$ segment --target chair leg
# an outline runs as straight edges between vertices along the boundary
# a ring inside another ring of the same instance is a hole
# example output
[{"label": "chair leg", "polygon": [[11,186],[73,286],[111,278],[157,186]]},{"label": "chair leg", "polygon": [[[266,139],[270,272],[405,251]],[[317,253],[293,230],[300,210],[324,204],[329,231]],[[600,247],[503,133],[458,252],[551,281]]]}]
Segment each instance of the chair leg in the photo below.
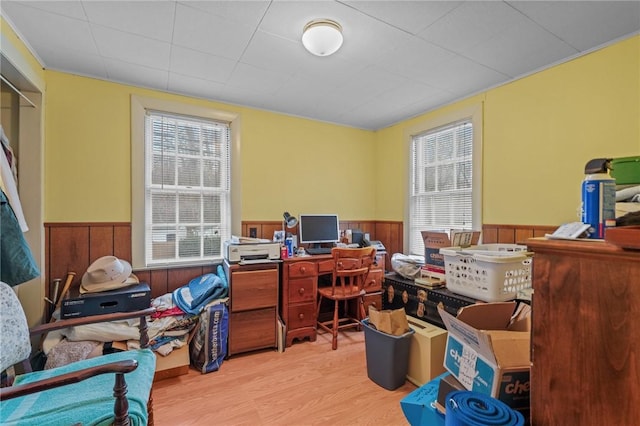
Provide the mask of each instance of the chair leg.
[{"label": "chair leg", "polygon": [[319,320],[317,320],[319,317],[321,304],[323,297],[319,293],[318,298],[316,310],[316,315],[315,317],[317,322]]},{"label": "chair leg", "polygon": [[149,399],[147,403],[147,407],[148,421],[147,426],[154,426],[154,422],[153,403],[153,387],[150,392]]},{"label": "chair leg", "polygon": [[339,317],[338,313],[339,309],[339,303],[338,301],[334,301],[334,310],[333,323],[332,336],[333,334],[332,341],[332,349],[335,350],[337,349],[338,330],[339,324]]},{"label": "chair leg", "polygon": [[130,420],[128,411],[129,407],[128,401],[126,397],[127,391],[127,385],[123,373],[116,373],[115,378],[115,384],[113,389],[114,393],[113,394],[115,398],[114,411],[114,426],[130,426]]},{"label": "chair leg", "polygon": [[362,320],[366,318],[367,316],[366,311],[364,305],[364,297],[362,296],[357,300],[359,301],[360,315],[360,319]]}]

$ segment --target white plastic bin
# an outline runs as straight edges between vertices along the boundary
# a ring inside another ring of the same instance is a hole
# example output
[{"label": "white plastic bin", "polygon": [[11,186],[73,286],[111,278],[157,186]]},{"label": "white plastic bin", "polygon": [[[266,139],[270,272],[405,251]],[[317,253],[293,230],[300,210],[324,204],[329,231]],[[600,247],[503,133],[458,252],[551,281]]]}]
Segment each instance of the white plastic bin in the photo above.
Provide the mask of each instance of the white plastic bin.
[{"label": "white plastic bin", "polygon": [[526,246],[511,244],[485,244],[466,248],[452,247],[440,249],[440,253],[444,255],[446,287],[456,293],[487,302],[505,301],[515,299],[519,290],[531,288],[532,276],[532,253],[527,251]]}]

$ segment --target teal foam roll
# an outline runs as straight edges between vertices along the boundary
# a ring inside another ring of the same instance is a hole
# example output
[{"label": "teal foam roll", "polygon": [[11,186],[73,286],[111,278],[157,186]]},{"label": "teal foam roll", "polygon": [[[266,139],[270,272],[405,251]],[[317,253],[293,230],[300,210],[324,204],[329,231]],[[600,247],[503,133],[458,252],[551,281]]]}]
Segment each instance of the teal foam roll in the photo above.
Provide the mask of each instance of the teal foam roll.
[{"label": "teal foam roll", "polygon": [[522,414],[514,410],[502,402],[487,395],[471,391],[455,391],[448,394],[445,402],[446,406],[445,426],[524,426],[524,418]]}]

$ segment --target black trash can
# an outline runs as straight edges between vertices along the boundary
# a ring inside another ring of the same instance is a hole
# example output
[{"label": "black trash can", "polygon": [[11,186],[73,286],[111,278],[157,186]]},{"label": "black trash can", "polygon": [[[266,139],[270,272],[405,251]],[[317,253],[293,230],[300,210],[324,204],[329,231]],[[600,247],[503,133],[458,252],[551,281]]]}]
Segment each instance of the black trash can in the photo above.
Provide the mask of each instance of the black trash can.
[{"label": "black trash can", "polygon": [[415,330],[411,329],[403,335],[397,336],[392,335],[379,331],[369,324],[369,319],[367,318],[361,321],[364,327],[367,371],[368,376],[372,381],[386,389],[390,390],[394,390],[402,386],[405,382],[408,369],[408,362],[411,338]]}]

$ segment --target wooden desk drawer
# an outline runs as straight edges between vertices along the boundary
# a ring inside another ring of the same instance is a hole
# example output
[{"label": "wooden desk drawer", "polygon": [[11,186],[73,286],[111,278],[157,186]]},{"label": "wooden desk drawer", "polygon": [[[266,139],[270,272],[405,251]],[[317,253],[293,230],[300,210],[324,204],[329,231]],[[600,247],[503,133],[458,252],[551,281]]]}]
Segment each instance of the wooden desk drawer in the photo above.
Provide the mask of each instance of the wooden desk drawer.
[{"label": "wooden desk drawer", "polygon": [[313,262],[303,261],[295,262],[288,265],[289,278],[312,277],[317,276],[317,264]]},{"label": "wooden desk drawer", "polygon": [[321,274],[332,273],[334,268],[334,262],[332,259],[328,260],[318,262],[318,273]]},{"label": "wooden desk drawer", "polygon": [[367,282],[365,283],[364,288],[367,293],[373,292],[377,292],[382,290],[382,281],[384,277],[383,269],[371,269],[367,278]]},{"label": "wooden desk drawer", "polygon": [[261,309],[243,312],[231,313],[231,326],[229,336],[229,353],[233,354],[250,350],[276,346],[276,307]]},{"label": "wooden desk drawer", "polygon": [[288,297],[289,303],[312,302],[315,300],[316,294],[316,277],[309,277],[307,278],[300,278],[289,281]]},{"label": "wooden desk drawer", "polygon": [[315,327],[315,304],[311,303],[299,305],[294,306],[290,306],[288,312],[289,324],[287,324],[287,330],[293,330],[305,327]]},{"label": "wooden desk drawer", "polygon": [[271,270],[244,271],[234,272],[231,281],[231,310],[232,312],[265,307],[276,306],[278,299],[278,272],[276,268]]}]

